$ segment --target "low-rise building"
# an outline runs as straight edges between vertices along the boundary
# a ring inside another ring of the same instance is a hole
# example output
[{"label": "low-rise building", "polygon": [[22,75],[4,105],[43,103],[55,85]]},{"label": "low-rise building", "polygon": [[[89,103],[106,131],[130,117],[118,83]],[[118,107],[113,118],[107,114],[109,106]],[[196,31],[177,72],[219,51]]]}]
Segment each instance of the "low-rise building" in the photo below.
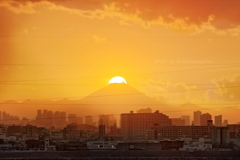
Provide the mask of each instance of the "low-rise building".
[{"label": "low-rise building", "polygon": [[162,150],[162,147],[160,143],[159,142],[159,141],[155,142],[124,142],[118,143],[117,148],[117,150]]},{"label": "low-rise building", "polygon": [[161,142],[160,140],[161,147],[162,145],[162,150],[180,150],[178,149],[183,148],[184,141],[178,140],[180,141],[170,140],[162,140]]},{"label": "low-rise building", "polygon": [[190,138],[194,140],[198,140],[200,136],[201,137],[210,138],[212,137],[212,134],[213,126],[160,126],[156,125],[151,127],[150,127],[148,131],[148,139],[150,140],[159,139],[157,140],[162,140],[166,139],[173,140],[184,138]]},{"label": "low-rise building", "polygon": [[93,150],[115,150],[118,143],[119,142],[113,141],[88,141],[87,144],[87,148]]}]

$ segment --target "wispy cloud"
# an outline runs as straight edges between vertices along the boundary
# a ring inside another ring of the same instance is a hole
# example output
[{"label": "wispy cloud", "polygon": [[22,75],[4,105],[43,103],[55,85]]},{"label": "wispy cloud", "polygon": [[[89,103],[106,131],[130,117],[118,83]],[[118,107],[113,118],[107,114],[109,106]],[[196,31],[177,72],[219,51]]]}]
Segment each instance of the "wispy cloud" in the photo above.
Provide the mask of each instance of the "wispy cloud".
[{"label": "wispy cloud", "polygon": [[212,104],[217,103],[215,104],[222,103],[220,104],[229,103],[233,103],[240,104],[240,75],[237,74],[231,77],[225,77],[218,79],[211,80],[205,84],[189,84],[182,82],[175,82],[165,81],[158,79],[149,79],[143,82],[142,90],[149,95],[163,102],[168,103],[177,104],[189,102],[199,104]]},{"label": "wispy cloud", "polygon": [[93,35],[92,37],[94,40],[94,42],[99,44],[107,42],[107,38],[102,38],[96,35]]},{"label": "wispy cloud", "polygon": [[240,1],[233,0],[223,1],[216,0],[206,1],[180,0],[153,0],[149,1],[135,0],[107,0],[103,1],[93,0],[80,0],[82,1],[75,0],[71,1],[63,0],[62,1],[56,0],[46,1],[40,0],[36,1],[32,0],[17,1],[13,0],[5,1],[7,0],[0,0],[0,7],[8,9],[8,10],[18,14],[23,13],[28,14],[32,14],[37,12],[39,8],[48,9],[54,11],[54,10],[67,12],[69,14],[76,14],[88,18],[97,18],[102,19],[108,17],[115,17],[120,19],[119,22],[120,25],[124,24],[137,23],[144,27],[148,28],[154,25],[158,25],[181,30],[199,30],[197,31],[211,30],[219,34],[223,31],[227,30],[233,36],[239,35],[240,17],[239,9],[240,7]]},{"label": "wispy cloud", "polygon": [[224,77],[220,79],[215,79],[211,81],[218,87],[216,89],[208,92],[208,93],[211,97],[219,100],[233,102],[240,103],[240,75],[238,74],[235,75],[231,77]]}]

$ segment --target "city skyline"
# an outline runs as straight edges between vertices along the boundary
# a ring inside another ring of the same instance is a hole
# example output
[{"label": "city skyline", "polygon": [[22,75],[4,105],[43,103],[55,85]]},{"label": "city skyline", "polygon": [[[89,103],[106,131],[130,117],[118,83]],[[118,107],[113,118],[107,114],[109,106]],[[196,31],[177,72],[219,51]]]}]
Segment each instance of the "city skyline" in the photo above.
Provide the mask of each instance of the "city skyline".
[{"label": "city skyline", "polygon": [[[31,118],[25,117],[20,118],[18,115],[13,115],[5,111],[0,111],[0,123],[7,125],[32,125],[54,127],[58,128],[59,126],[63,127],[68,124],[84,124],[96,126],[103,124],[109,127],[115,124],[116,125],[121,128],[121,118],[124,115],[135,114],[142,115],[144,118],[147,114],[151,115],[152,113],[159,113],[158,110],[152,112],[151,108],[143,108],[134,112],[131,110],[126,113],[114,114],[90,115],[80,116],[76,114],[71,113],[67,113],[63,111],[54,111],[45,109],[41,110],[37,110],[35,118]],[[189,115],[182,115],[178,118],[169,116],[168,114],[160,113],[167,117],[172,122],[167,125],[180,126],[207,126],[210,124],[219,127],[228,125],[228,119],[222,119],[223,115],[219,115],[213,116],[208,113],[203,113],[203,115],[201,111],[194,111],[193,116]],[[199,117],[199,124],[194,120]],[[151,124],[155,124],[152,121]],[[229,124],[234,124],[233,122]],[[240,124],[238,121],[237,124]],[[194,114],[197,112],[198,114]],[[120,117],[120,118],[115,117]]]},{"label": "city skyline", "polygon": [[[154,111],[150,108],[141,108],[136,112],[132,111],[120,114],[120,119],[115,118],[118,115],[99,115],[96,117],[90,115],[82,117],[74,113],[67,114],[66,112],[43,109],[37,109],[35,119],[24,118],[20,120],[20,118],[5,112],[0,112],[0,150],[8,151],[13,150],[21,152],[30,150],[31,152],[48,151],[54,152],[65,151],[74,151],[89,150],[87,151],[100,150],[108,151],[117,150],[141,150],[145,152],[152,151],[161,151],[170,150],[175,153],[175,151],[180,151],[184,153],[201,151],[201,155],[206,152],[211,152],[215,150],[219,153],[222,151],[230,151],[235,152],[239,150],[240,127],[240,123],[234,124],[229,124],[227,119],[223,120],[222,115],[218,115],[213,118],[211,114],[200,111],[196,111],[192,112],[193,118],[190,125],[190,115],[183,115],[178,118],[172,118],[165,114],[158,111]],[[120,125],[117,125],[119,120]]]}]

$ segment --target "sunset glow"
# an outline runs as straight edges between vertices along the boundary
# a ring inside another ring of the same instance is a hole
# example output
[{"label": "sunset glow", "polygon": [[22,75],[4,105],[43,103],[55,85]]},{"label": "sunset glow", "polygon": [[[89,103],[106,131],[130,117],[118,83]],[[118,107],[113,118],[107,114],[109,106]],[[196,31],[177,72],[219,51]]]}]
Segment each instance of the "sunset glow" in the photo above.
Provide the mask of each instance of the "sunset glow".
[{"label": "sunset glow", "polygon": [[[80,103],[81,99],[112,83],[127,83],[140,92],[162,105],[149,105],[149,107],[157,110],[164,111],[172,117],[178,117],[178,110],[182,110],[181,114],[192,114],[194,110],[203,108],[215,115],[224,114],[223,118],[235,123],[239,122],[240,102],[240,0],[234,0],[154,0],[31,0],[0,0],[0,94],[1,110],[7,110],[11,113],[23,117],[25,115],[32,116],[35,111],[16,109],[12,103],[24,103],[45,104],[38,108],[52,108],[56,110],[63,108],[62,104],[71,104]],[[94,114],[99,114],[95,109],[89,108],[82,110],[68,108],[67,111],[78,112],[83,115]],[[112,113],[121,112],[115,107],[110,106],[107,111]],[[97,97],[106,97],[111,95],[106,93]],[[123,77],[113,77],[119,74]],[[134,93],[135,98],[140,93]],[[59,104],[49,106],[54,103]],[[141,108],[145,105],[137,107]]]}]

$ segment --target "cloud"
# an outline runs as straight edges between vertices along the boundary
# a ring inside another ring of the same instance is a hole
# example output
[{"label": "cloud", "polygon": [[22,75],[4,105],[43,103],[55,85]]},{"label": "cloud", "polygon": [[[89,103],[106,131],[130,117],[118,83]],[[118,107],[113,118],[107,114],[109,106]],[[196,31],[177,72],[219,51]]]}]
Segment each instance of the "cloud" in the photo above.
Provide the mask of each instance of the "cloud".
[{"label": "cloud", "polygon": [[22,13],[31,14],[36,13],[39,7],[52,10],[64,11],[72,14],[76,14],[88,18],[96,18],[115,17],[120,19],[119,22],[120,25],[124,24],[137,23],[144,27],[148,28],[154,25],[158,25],[170,28],[184,30],[198,30],[199,32],[208,29],[220,34],[219,30],[227,30],[233,35],[238,36],[240,31],[240,1],[236,0],[213,0],[209,1],[205,0],[194,0],[196,1],[188,0],[151,0],[147,1],[139,0],[73,0],[54,0],[48,1],[44,0],[21,0],[23,1],[11,0],[8,1],[0,0],[0,7],[3,7],[15,13]]},{"label": "cloud", "polygon": [[142,90],[150,96],[155,98],[164,103],[176,104],[187,103],[185,102],[200,103],[204,99],[203,92],[204,94],[204,90],[201,90],[197,92],[193,90],[196,90],[201,89],[196,85],[192,84],[188,84],[181,82],[173,83],[175,82],[165,81],[165,82],[159,79],[149,79],[145,81],[144,80]]},{"label": "cloud", "polygon": [[107,42],[107,38],[101,38],[96,35],[93,35],[92,38],[94,39],[95,43],[98,43],[99,44]]},{"label": "cloud", "polygon": [[213,0],[209,1],[205,0],[194,0],[196,1],[188,0],[151,0],[147,1],[139,0],[102,0],[104,1],[96,0],[90,0],[72,1],[62,0],[64,1],[53,0],[53,2],[57,4],[62,5],[68,8],[84,10],[102,10],[106,6],[114,5],[117,12],[130,16],[137,15],[138,18],[146,22],[150,23],[161,23],[172,24],[173,26],[183,28],[195,26],[195,25],[200,26],[210,21],[211,19],[211,25],[218,29],[222,30],[236,27],[240,25],[240,1],[236,0]]},{"label": "cloud", "polygon": [[4,8],[14,13],[19,14],[21,13],[30,14],[36,13],[36,10],[34,9],[36,4],[32,3],[33,2],[28,2],[24,4],[20,3],[16,1],[1,0],[0,3],[0,8]]},{"label": "cloud", "polygon": [[181,82],[177,82],[163,81],[159,79],[148,79],[143,82],[142,91],[164,103],[177,104],[186,103],[188,102],[198,104],[240,104],[240,75],[237,74],[231,77],[226,77],[212,80],[207,83],[203,84],[189,84]]},{"label": "cloud", "polygon": [[212,80],[212,82],[218,87],[214,90],[212,90],[208,92],[210,98],[217,99],[222,101],[235,102],[240,103],[240,75],[238,74],[237,74],[231,77],[226,77],[219,79]]}]

